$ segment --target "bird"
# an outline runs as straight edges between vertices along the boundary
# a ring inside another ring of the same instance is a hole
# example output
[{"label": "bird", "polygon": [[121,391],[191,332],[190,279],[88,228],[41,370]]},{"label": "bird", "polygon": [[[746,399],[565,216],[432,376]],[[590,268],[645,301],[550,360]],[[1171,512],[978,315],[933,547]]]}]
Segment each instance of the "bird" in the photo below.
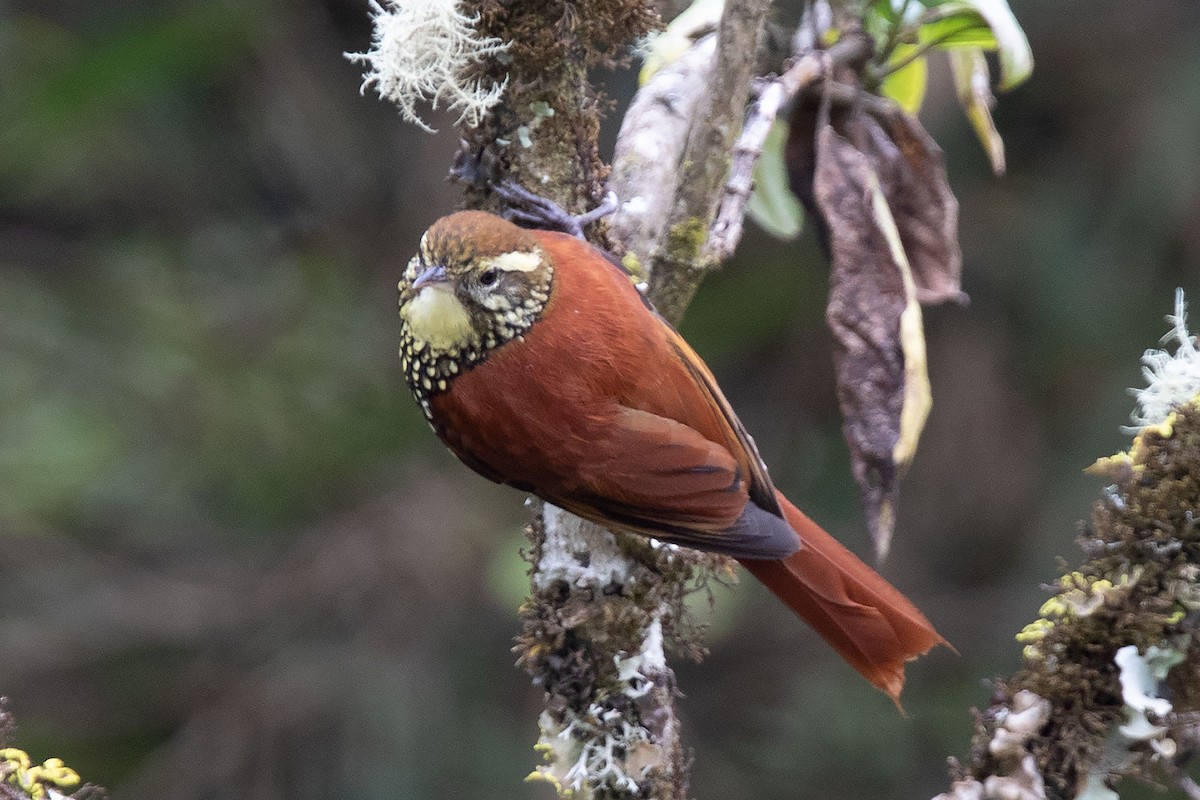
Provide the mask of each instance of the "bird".
[{"label": "bird", "polygon": [[647,300],[615,259],[581,238],[553,230],[526,229],[489,212],[468,210],[441,217],[426,230],[399,283],[400,363],[407,384],[434,432],[457,458],[486,479],[518,489],[603,526],[732,557],[821,635],[848,663],[899,706],[905,663],[946,641],[909,599],[802,512],[775,488],[754,443],[701,358]]}]

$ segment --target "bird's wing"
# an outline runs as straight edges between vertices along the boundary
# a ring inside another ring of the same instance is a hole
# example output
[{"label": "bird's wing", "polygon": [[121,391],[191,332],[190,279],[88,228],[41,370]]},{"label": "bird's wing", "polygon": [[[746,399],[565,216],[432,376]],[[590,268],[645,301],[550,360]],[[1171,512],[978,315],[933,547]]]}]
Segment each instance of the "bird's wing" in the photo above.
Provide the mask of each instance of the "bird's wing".
[{"label": "bird's wing", "polygon": [[579,485],[546,496],[547,500],[581,516],[646,533],[676,543],[741,558],[781,558],[799,549],[799,539],[785,521],[748,502],[746,479],[741,467],[725,447],[709,440],[687,425],[643,411],[621,406],[613,416],[603,445],[592,457],[577,462]]},{"label": "bird's wing", "polygon": [[752,438],[743,425],[719,387],[715,378],[701,358],[669,323],[659,317],[666,332],[668,344],[674,351],[690,383],[710,408],[714,410],[723,430],[723,438],[736,459],[747,481],[747,492],[751,501],[762,509],[780,517],[784,516],[776,500],[775,490],[763,461]]},{"label": "bird's wing", "polygon": [[[561,270],[556,280],[572,284],[566,291],[591,320],[593,334],[603,338],[603,349],[624,356],[613,367],[614,384],[610,389],[621,403],[689,426],[710,441],[723,445],[739,466],[749,499],[763,510],[782,518],[774,489],[754,442],[738,418],[702,359],[634,286],[624,269],[603,251],[577,238],[553,232],[533,231],[541,244],[552,254],[555,263],[574,265],[571,270]],[[639,331],[647,335],[643,338],[630,334]]]}]

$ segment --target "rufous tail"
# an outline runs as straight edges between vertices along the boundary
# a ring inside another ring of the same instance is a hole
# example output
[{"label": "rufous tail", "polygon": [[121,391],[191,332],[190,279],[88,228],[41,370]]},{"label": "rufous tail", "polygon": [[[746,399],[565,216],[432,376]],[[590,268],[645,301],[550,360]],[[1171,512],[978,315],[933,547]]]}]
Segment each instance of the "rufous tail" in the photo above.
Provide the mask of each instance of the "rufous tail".
[{"label": "rufous tail", "polygon": [[801,536],[802,549],[782,560],[744,560],[740,563],[815,630],[856,670],[898,704],[904,682],[904,664],[939,644],[949,645],[910,600],[787,500],[781,493],[775,494],[789,524]]}]

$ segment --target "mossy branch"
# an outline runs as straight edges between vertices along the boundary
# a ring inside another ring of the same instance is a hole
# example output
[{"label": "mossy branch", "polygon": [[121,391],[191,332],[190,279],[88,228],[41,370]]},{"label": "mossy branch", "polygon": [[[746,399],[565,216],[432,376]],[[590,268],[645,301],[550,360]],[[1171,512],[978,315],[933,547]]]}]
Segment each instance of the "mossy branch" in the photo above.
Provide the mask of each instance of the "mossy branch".
[{"label": "mossy branch", "polygon": [[[663,656],[664,642],[693,655],[700,648],[684,634],[682,601],[701,557],[601,529],[554,508],[540,506],[531,526],[532,597],[523,610],[524,630],[518,640],[519,661],[548,694],[539,744],[547,762],[531,775],[585,796],[686,798],[687,778],[675,707],[674,678]],[[469,183],[469,204],[494,210],[499,206],[489,187],[502,177],[515,180],[577,213],[598,202],[606,169],[597,154],[598,100],[587,81],[587,67],[602,62],[631,43],[653,15],[649,2],[597,2],[568,7],[546,2],[478,5],[480,35],[505,43],[504,64],[483,76],[495,83],[507,81],[504,97],[480,126],[463,130],[463,147],[455,173]],[[696,232],[690,241],[670,250],[679,257],[655,274],[666,278],[663,286],[691,285],[685,292],[650,291],[667,316],[678,320],[701,274],[690,269],[706,237],[728,166],[729,150],[741,124],[768,0],[732,0],[726,5],[716,43],[716,58],[696,86],[708,105],[696,121],[690,113],[675,134],[678,148],[687,142],[682,181],[654,202],[690,217],[681,227]],[[644,252],[645,241],[635,237],[612,241],[600,230],[598,243],[633,253]],[[681,284],[670,276],[690,275]]]},{"label": "mossy branch", "polygon": [[1086,560],[1052,584],[1056,593],[1041,607],[1040,616],[1016,637],[1024,646],[1024,667],[1010,678],[997,681],[992,704],[978,717],[969,759],[953,767],[954,786],[936,800],[1074,798],[1116,800],[1111,784],[1120,776],[1175,783],[1188,792],[1189,780],[1179,767],[1200,751],[1200,486],[1200,396],[1138,434],[1127,452],[1099,460],[1089,471],[1112,481],[1096,504],[1079,542]]},{"label": "mossy branch", "polygon": [[[521,610],[523,629],[517,640],[519,663],[545,692],[545,710],[539,718],[538,748],[545,760],[529,777],[551,783],[560,793],[586,797],[646,797],[681,800],[687,797],[687,771],[675,706],[676,684],[663,654],[667,646],[696,654],[699,648],[685,636],[682,604],[696,561],[670,547],[654,547],[645,539],[608,531],[551,506],[535,503],[530,532],[531,596]],[[570,5],[533,1],[508,4],[479,3],[481,33],[506,42],[507,93],[480,127],[465,129],[457,176],[468,179],[470,205],[498,210],[499,204],[489,188],[502,178],[514,180],[578,214],[598,203],[608,171],[597,153],[600,99],[587,80],[587,67],[609,61],[612,53],[624,52],[658,20],[649,2],[598,0]],[[596,244],[621,247],[606,236],[601,224]]]}]

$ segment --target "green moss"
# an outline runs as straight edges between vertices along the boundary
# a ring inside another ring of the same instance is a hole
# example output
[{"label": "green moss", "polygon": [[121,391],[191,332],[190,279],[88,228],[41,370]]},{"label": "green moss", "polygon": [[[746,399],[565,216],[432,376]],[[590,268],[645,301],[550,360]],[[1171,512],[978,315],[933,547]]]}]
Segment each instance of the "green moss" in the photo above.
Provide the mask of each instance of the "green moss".
[{"label": "green moss", "polygon": [[674,226],[669,230],[666,238],[667,256],[669,261],[679,264],[687,264],[696,262],[707,237],[708,227],[703,221],[697,218],[691,218]]},{"label": "green moss", "polygon": [[[483,77],[495,81],[508,81],[504,100],[478,129],[463,129],[464,152],[459,159],[479,165],[469,175],[468,206],[497,211],[497,201],[491,196],[489,185],[501,177],[511,178],[549,198],[568,210],[578,214],[594,206],[602,194],[609,169],[600,158],[597,146],[601,114],[608,104],[602,95],[592,89],[587,72],[593,67],[610,68],[627,61],[631,45],[661,24],[656,10],[644,0],[585,0],[568,4],[543,0],[515,4],[489,0],[463,3],[466,14],[479,14],[479,32],[509,42],[504,59],[482,64]],[[604,247],[605,226],[601,223],[594,239]]]},{"label": "green moss", "polygon": [[580,0],[567,4],[552,0],[530,0],[520,3],[508,3],[497,0],[475,0],[463,4],[466,14],[480,13],[480,33],[513,42],[508,51],[513,67],[531,74],[558,69],[567,64],[579,64],[585,68],[598,67],[609,69],[628,63],[628,46],[662,25],[656,9],[644,0]]},{"label": "green moss", "polygon": [[637,281],[644,281],[647,276],[645,268],[636,254],[631,251],[625,253],[621,259],[622,265],[629,274]]}]

